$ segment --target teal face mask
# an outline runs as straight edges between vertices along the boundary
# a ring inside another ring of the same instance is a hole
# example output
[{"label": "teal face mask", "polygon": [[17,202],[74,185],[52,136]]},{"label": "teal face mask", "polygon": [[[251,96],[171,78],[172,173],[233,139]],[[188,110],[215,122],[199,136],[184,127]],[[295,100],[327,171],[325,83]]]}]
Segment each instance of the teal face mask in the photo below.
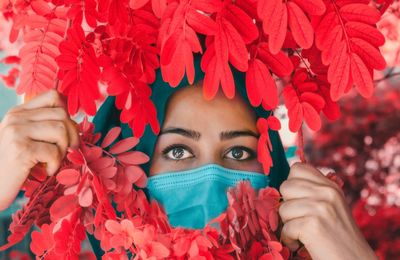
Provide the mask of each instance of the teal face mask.
[{"label": "teal face mask", "polygon": [[270,181],[268,176],[261,173],[229,169],[216,164],[208,164],[201,167],[184,171],[163,173],[149,178],[147,188],[150,199],[155,199],[163,206],[171,225],[175,227],[179,226],[181,227],[198,229],[202,228],[210,221],[218,216],[226,210],[228,202],[226,193],[229,187],[234,187],[240,180],[248,180],[255,190],[268,186]]}]

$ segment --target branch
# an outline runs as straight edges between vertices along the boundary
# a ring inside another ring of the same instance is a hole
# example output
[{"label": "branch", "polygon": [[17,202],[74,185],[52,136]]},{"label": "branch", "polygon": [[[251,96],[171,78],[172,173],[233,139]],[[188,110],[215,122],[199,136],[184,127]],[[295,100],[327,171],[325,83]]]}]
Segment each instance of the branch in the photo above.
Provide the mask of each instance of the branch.
[{"label": "branch", "polygon": [[380,79],[374,80],[374,83],[378,83],[382,81],[386,80],[390,78],[392,78],[400,75],[400,72],[393,73],[393,69],[391,69],[385,76]]}]

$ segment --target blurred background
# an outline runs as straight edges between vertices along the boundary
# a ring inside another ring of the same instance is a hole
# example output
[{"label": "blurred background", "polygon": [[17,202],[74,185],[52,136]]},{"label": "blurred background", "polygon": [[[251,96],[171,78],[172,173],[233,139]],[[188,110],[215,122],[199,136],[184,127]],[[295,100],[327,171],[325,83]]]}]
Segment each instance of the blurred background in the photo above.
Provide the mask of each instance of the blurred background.
[{"label": "blurred background", "polygon": [[[398,5],[391,6],[392,10],[385,15],[379,26],[386,38],[386,43],[382,49],[388,65],[386,70],[375,74],[376,91],[372,99],[367,100],[353,94],[349,95],[341,101],[342,117],[334,122],[324,122],[322,129],[315,133],[306,129],[305,134],[305,153],[307,161],[316,166],[334,170],[344,181],[344,189],[347,200],[352,209],[354,217],[370,244],[381,259],[400,259],[400,10]],[[3,84],[14,80],[14,76],[10,72],[10,68],[0,62],[0,74],[3,80],[0,80],[0,120],[9,109],[21,102],[22,98],[16,96],[14,91]],[[280,134],[286,150],[286,154],[290,163],[299,161],[296,149],[297,137],[288,130],[288,126],[284,122]],[[12,213],[21,206],[24,200],[21,195],[9,209],[0,213],[0,245],[5,243],[7,229]],[[16,54],[17,46],[8,44],[7,37],[9,28],[0,14],[0,59],[6,55]],[[0,253],[0,259],[30,259],[27,255],[23,255],[17,252],[28,252],[29,245],[27,240],[5,253]],[[285,121],[287,113],[283,107],[278,109],[276,114]]]}]

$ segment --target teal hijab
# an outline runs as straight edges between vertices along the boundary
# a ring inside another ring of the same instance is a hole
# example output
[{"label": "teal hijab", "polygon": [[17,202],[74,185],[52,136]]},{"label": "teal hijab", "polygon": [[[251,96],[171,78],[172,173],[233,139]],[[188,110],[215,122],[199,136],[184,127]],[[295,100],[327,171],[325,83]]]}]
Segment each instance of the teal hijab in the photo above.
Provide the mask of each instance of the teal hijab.
[{"label": "teal hijab", "polygon": [[[100,132],[104,137],[111,128],[117,126],[121,127],[122,131],[119,139],[122,139],[133,136],[132,129],[126,124],[120,122],[120,112],[115,106],[115,97],[108,97],[98,111],[93,120],[95,127],[95,132]],[[155,82],[151,85],[152,91],[151,99],[157,110],[157,117],[161,128],[165,117],[166,106],[170,96],[177,91],[185,87],[190,87],[186,77],[181,82],[177,87],[173,88],[166,82],[162,79],[161,71],[157,69]],[[276,131],[270,131],[269,133],[273,149],[271,156],[274,164],[270,171],[270,186],[274,187],[278,189],[281,183],[287,178],[289,171],[289,167],[279,135]],[[242,96],[247,103],[255,112],[257,117],[268,117],[271,111],[266,111],[260,106],[256,108],[252,107],[247,96],[245,86],[245,74],[236,70],[231,66],[236,87],[236,93]],[[147,125],[138,145],[133,149],[146,153],[151,159],[153,154],[155,146],[158,136],[154,134],[150,126],[151,125]],[[200,67],[201,55],[195,55],[194,59],[195,71],[195,82],[204,79],[204,74]],[[99,242],[93,236],[89,236],[89,238],[97,258],[100,259],[103,252],[100,247]],[[147,173],[149,172],[150,162],[142,165],[143,170]]]}]

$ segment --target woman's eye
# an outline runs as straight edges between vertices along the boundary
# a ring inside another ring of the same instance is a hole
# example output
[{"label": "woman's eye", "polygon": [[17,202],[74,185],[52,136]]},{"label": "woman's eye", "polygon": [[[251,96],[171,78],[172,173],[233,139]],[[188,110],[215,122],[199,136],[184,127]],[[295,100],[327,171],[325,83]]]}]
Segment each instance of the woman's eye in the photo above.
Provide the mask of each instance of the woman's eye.
[{"label": "woman's eye", "polygon": [[168,159],[177,160],[181,160],[193,157],[193,154],[185,148],[180,146],[176,146],[178,147],[167,148],[166,151],[163,152],[164,156]]},{"label": "woman's eye", "polygon": [[243,147],[233,147],[227,152],[225,156],[229,159],[240,160],[245,160],[254,158],[255,154],[254,152],[247,148]]}]

